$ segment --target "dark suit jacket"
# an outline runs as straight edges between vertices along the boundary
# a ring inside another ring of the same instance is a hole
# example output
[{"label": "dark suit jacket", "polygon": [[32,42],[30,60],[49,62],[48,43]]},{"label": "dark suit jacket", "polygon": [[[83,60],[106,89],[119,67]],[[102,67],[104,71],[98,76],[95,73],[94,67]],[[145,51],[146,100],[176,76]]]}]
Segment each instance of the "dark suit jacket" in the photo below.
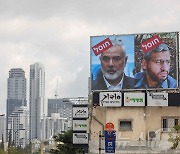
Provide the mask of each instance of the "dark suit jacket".
[{"label": "dark suit jacket", "polygon": [[[101,71],[99,71],[97,75],[97,76],[96,80],[93,80],[92,83],[92,90],[108,90],[106,84],[104,80],[103,75]],[[122,89],[134,89],[135,83],[135,79],[132,78],[125,75],[124,74],[123,86],[122,84]]]}]

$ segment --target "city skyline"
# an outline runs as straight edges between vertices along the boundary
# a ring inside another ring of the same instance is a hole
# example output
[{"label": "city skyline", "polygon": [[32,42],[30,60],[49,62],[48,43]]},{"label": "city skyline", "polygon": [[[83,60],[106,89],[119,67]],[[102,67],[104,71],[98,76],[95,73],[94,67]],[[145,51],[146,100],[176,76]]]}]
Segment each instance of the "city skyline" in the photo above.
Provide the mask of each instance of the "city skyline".
[{"label": "city skyline", "polygon": [[1,8],[0,21],[0,80],[1,87],[0,102],[0,114],[5,114],[6,110],[7,88],[7,83],[8,71],[12,68],[21,68],[25,71],[27,80],[27,102],[29,105],[29,68],[31,64],[39,62],[44,64],[46,71],[46,95],[45,102],[49,98],[55,98],[55,94],[58,78],[58,92],[59,98],[72,97],[88,97],[88,78],[90,75],[90,36],[120,34],[129,34],[144,33],[180,31],[180,1],[176,0],[156,1],[157,0],[146,1],[142,0],[134,1],[126,0],[102,1],[85,1],[81,0],[73,1],[74,0],[67,1],[57,0],[53,1],[44,0],[43,2],[38,0],[26,1],[12,0],[14,1],[7,0],[5,1],[1,1],[0,10]]},{"label": "city skyline", "polygon": [[[55,95],[57,92],[58,96],[57,98],[64,98],[81,97],[86,97],[88,96],[88,92],[87,95],[62,95],[61,91],[63,91],[59,88],[61,87],[60,84],[60,78],[61,77],[57,76],[52,79],[54,80],[49,83],[46,78],[45,80],[46,84],[45,89],[47,89],[47,91],[45,90],[46,95],[45,99],[46,105],[49,98],[55,98]],[[20,66],[19,64],[20,67],[16,66],[18,67],[10,67],[9,70],[13,68],[23,69],[24,70],[26,79],[27,79],[26,97],[27,99],[27,106],[29,106],[29,84],[30,86],[29,79],[29,74],[30,76],[29,69],[31,64],[29,64],[27,69],[24,69],[26,67],[21,67],[21,64]],[[4,108],[0,107],[0,113],[2,114],[6,114],[6,103],[7,95],[7,91],[2,92],[4,93],[3,98],[5,99],[1,105],[0,103],[0,106],[4,106],[2,107]],[[48,89],[47,84],[47,83],[51,84],[52,82],[53,86],[51,86],[51,89]],[[7,89],[7,80],[6,80],[5,85],[6,86],[2,89]],[[40,62],[32,62],[35,63],[42,63]],[[7,79],[8,75],[7,74],[6,79]],[[87,78],[87,83],[88,81],[88,76]],[[49,95],[49,90],[50,90],[50,94]],[[7,69],[7,73],[9,72]],[[87,91],[89,90],[87,89],[86,89]],[[0,100],[2,100],[1,97]],[[46,70],[46,65],[45,68]],[[58,84],[57,82],[58,80]]]},{"label": "city skyline", "polygon": [[[20,68],[12,68],[9,70],[9,74],[7,87],[8,91],[6,114],[7,115],[6,120],[6,141],[10,140],[14,141],[16,146],[21,145],[23,147],[31,140],[36,139],[43,140],[51,138],[53,134],[58,132],[67,130],[71,127],[72,123],[72,104],[79,100],[80,103],[80,98],[74,99],[68,100],[70,99],[59,99],[56,95],[56,99],[48,99],[49,104],[48,105],[48,117],[46,116],[47,112],[47,104],[45,101],[45,77],[46,71],[44,65],[41,63],[35,63],[30,65],[29,84],[29,105],[27,106],[26,90],[27,88],[25,75],[25,71]],[[48,127],[52,132],[51,134],[48,134],[46,128],[47,128],[47,123],[53,122],[53,125],[56,125],[58,127]]]}]

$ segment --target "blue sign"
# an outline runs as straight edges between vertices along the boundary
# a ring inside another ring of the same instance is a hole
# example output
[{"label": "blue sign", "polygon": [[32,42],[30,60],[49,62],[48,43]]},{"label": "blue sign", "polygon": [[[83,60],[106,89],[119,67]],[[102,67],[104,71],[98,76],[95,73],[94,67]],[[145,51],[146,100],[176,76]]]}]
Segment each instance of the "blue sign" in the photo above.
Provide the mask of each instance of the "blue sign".
[{"label": "blue sign", "polygon": [[112,132],[105,131],[105,152],[108,153],[115,153],[115,149],[116,135],[116,131],[112,131]]}]

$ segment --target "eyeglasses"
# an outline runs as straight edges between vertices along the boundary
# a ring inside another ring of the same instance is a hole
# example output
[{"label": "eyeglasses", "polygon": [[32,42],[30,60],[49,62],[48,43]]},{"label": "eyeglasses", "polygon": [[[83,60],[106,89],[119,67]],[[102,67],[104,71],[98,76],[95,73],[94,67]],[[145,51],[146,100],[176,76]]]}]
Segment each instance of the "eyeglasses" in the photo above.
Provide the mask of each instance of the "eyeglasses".
[{"label": "eyeglasses", "polygon": [[159,65],[163,65],[164,63],[168,65],[170,64],[170,60],[165,60],[159,59],[161,60],[150,60],[153,61],[155,64]]},{"label": "eyeglasses", "polygon": [[123,58],[119,56],[115,56],[111,58],[109,58],[111,57],[105,56],[104,57],[103,55],[102,60],[107,63],[111,61],[109,60],[113,59],[111,60],[116,63],[117,62],[121,61]]}]

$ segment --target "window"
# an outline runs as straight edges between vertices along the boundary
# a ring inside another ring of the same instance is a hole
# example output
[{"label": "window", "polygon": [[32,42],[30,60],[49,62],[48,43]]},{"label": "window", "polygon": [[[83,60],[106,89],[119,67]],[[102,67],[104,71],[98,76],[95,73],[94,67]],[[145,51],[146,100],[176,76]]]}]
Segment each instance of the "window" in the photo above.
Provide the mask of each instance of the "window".
[{"label": "window", "polygon": [[126,131],[127,129],[127,131],[132,130],[132,120],[128,120],[122,119],[123,120],[119,120],[119,130],[121,130]]},{"label": "window", "polygon": [[162,127],[163,131],[171,131],[172,128],[176,125],[178,125],[179,119],[178,121],[178,117],[163,117],[162,120]]}]

